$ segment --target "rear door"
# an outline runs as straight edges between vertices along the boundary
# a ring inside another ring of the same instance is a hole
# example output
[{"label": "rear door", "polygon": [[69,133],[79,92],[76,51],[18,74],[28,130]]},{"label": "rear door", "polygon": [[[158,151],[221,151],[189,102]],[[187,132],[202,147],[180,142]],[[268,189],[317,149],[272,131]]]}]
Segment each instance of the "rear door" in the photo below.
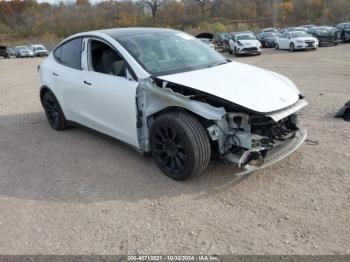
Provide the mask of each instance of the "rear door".
[{"label": "rear door", "polygon": [[55,67],[53,68],[52,75],[54,79],[55,87],[54,91],[62,107],[66,117],[69,120],[75,121],[80,123],[81,102],[79,94],[82,84],[82,80],[81,55],[83,48],[83,38],[75,38],[64,43],[59,47],[55,49],[54,53],[54,57],[56,61]]}]

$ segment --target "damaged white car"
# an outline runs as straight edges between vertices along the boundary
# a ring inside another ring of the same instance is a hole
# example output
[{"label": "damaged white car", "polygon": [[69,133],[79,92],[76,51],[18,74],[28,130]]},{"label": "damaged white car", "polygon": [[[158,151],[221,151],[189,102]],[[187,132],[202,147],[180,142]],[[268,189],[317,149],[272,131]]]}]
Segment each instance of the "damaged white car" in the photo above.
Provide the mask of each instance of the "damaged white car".
[{"label": "damaged white car", "polygon": [[41,83],[40,88],[40,98],[50,125],[57,130],[64,130],[73,123],[78,123],[123,141],[143,153],[152,155],[160,169],[171,178],[179,180],[185,179],[204,170],[213,156],[221,157],[237,164],[240,168],[250,171],[269,165],[287,156],[300,146],[306,137],[306,132],[300,129],[297,122],[297,112],[307,104],[303,97],[293,83],[282,75],[252,66],[230,61],[196,38],[177,30],[148,28],[124,28],[103,30],[77,34],[62,41],[38,68]]}]

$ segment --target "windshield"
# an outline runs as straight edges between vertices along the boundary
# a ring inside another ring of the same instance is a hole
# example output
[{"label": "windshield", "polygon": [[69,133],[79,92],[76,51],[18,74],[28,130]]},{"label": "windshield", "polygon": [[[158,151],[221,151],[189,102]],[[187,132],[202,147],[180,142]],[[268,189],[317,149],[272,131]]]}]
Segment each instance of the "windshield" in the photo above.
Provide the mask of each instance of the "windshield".
[{"label": "windshield", "polygon": [[328,33],[332,31],[332,29],[328,27],[319,27],[321,28],[316,28],[316,32],[319,33]]},{"label": "windshield", "polygon": [[304,32],[293,32],[291,34],[293,39],[294,38],[303,37],[307,37],[312,36]]},{"label": "windshield", "polygon": [[144,68],[148,72],[153,75],[163,75],[189,71],[214,66],[220,64],[227,63],[226,59],[221,55],[203,42],[187,34],[180,32],[156,32],[154,33],[147,33],[134,35],[130,35],[118,37],[116,39]]},{"label": "windshield", "polygon": [[267,32],[269,33],[265,33],[264,32],[263,37],[269,38],[276,37],[276,34],[271,32]]},{"label": "windshield", "polygon": [[19,50],[28,50],[30,49],[26,46],[17,46],[16,48]]},{"label": "windshield", "polygon": [[237,39],[238,41],[241,40],[256,40],[256,39],[255,35],[251,34],[246,34],[244,35],[237,35]]}]

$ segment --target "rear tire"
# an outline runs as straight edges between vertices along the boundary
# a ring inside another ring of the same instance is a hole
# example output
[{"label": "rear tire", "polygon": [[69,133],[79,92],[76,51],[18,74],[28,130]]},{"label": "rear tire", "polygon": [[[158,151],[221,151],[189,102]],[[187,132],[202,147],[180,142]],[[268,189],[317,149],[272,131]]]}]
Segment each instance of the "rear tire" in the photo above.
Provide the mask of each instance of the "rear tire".
[{"label": "rear tire", "polygon": [[185,112],[175,112],[161,115],[154,120],[150,132],[150,143],[152,155],[159,168],[168,176],[175,180],[183,180],[200,173],[206,169],[211,157],[211,146],[205,129],[195,117]]},{"label": "rear tire", "polygon": [[48,121],[51,127],[56,130],[64,130],[68,128],[67,122],[66,120],[63,112],[60,105],[55,96],[51,91],[46,91],[42,98],[42,104]]}]

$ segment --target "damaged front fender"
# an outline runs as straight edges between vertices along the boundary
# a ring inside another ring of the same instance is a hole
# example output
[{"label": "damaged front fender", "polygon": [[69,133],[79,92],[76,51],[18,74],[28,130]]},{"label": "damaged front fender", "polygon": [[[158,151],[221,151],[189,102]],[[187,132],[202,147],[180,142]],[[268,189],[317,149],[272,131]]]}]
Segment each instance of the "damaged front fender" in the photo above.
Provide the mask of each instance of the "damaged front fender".
[{"label": "damaged front fender", "polygon": [[141,80],[137,90],[137,95],[136,100],[138,115],[138,131],[139,143],[141,151],[146,152],[150,151],[149,140],[148,142],[149,132],[149,128],[153,121],[153,116],[157,113],[167,108],[174,107],[182,108],[190,111],[197,115],[202,117],[208,120],[217,121],[224,119],[226,112],[223,107],[215,107],[203,102],[192,100],[191,96],[187,96],[174,91],[166,86],[166,82],[163,82],[162,87],[157,86],[154,82],[152,78]]}]

